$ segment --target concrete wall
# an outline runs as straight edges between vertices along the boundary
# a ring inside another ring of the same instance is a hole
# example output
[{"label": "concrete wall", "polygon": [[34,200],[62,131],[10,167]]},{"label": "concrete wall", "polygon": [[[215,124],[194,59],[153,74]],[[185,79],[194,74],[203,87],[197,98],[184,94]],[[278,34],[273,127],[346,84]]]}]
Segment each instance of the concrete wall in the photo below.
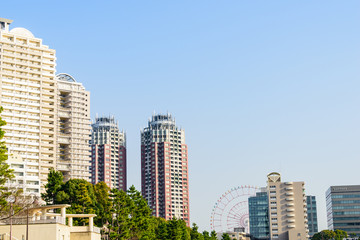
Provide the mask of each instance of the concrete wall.
[{"label": "concrete wall", "polygon": [[70,236],[70,240],[99,240],[101,239],[101,235],[99,233],[89,232],[79,232],[77,233],[71,233]]},{"label": "concrete wall", "polygon": [[[71,240],[69,228],[65,225],[59,224],[30,224],[29,227],[29,239],[44,240]],[[18,240],[26,239],[26,225],[12,225],[12,235],[14,239],[20,239]],[[10,225],[0,225],[0,234],[7,234],[8,237],[10,233]]]}]

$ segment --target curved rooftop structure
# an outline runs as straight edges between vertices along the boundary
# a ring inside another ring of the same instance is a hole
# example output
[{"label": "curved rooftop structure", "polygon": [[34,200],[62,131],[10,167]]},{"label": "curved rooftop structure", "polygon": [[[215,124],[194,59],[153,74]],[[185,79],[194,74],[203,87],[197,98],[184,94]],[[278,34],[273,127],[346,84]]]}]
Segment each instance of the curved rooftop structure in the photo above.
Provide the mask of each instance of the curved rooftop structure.
[{"label": "curved rooftop structure", "polygon": [[274,172],[272,172],[267,175],[268,181],[269,182],[281,182],[281,177],[280,173]]},{"label": "curved rooftop structure", "polygon": [[72,82],[76,82],[76,81],[70,74],[64,73],[59,73],[61,74],[57,74],[56,76],[58,80],[63,81]]},{"label": "curved rooftop structure", "polygon": [[118,129],[118,122],[116,121],[114,116],[108,116],[110,117],[103,116],[105,117],[96,117],[95,119],[95,123],[91,125],[94,131],[116,129]]},{"label": "curved rooftop structure", "polygon": [[151,121],[149,121],[149,125],[153,126],[158,125],[175,125],[175,121],[172,117],[171,114],[156,114],[158,115],[153,115]]},{"label": "curved rooftop structure", "polygon": [[22,36],[30,38],[35,38],[33,34],[28,30],[24,28],[19,27],[17,28],[12,28],[14,29],[10,30],[10,33],[14,33],[13,34]]}]

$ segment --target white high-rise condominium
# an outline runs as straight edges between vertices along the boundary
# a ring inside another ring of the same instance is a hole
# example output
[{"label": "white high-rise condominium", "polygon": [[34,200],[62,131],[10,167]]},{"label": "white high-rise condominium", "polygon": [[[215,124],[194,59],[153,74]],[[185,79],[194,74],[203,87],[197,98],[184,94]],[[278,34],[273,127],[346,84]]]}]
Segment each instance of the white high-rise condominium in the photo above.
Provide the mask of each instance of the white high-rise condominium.
[{"label": "white high-rise condominium", "polygon": [[[89,180],[89,152],[86,153],[87,160],[75,166],[78,162],[77,151],[89,151],[89,146],[78,149],[76,145],[72,145],[71,150],[66,154],[72,154],[67,165],[62,163],[61,150],[61,140],[60,135],[62,118],[61,113],[63,103],[61,98],[63,84],[58,84],[58,80],[55,75],[56,69],[56,62],[55,51],[42,43],[42,39],[36,38],[29,30],[22,28],[9,29],[12,20],[0,18],[0,104],[4,109],[1,116],[8,123],[3,127],[6,132],[4,138],[8,151],[9,157],[8,162],[15,171],[16,179],[11,183],[24,189],[25,193],[35,193],[40,194],[41,189],[47,181],[47,175],[50,168],[59,169],[71,177],[79,177]],[[90,124],[88,95],[86,91],[78,96],[78,84],[70,84],[66,90],[73,98],[67,99],[73,103],[67,103],[70,108],[67,114],[82,114],[80,122],[73,121],[68,125],[66,131],[71,133],[68,139],[70,145],[74,140],[73,135],[83,130],[83,141],[89,140],[90,130]],[[84,111],[78,108],[85,108],[78,102],[79,98],[83,98],[87,105]],[[78,128],[79,124],[88,126]],[[80,171],[74,170],[77,168],[84,168]],[[83,171],[84,175],[78,173]]]},{"label": "white high-rise condominium", "polygon": [[65,181],[72,178],[80,178],[90,181],[90,146],[89,146],[91,130],[90,121],[90,94],[81,83],[75,81],[73,77],[68,74],[62,73],[57,75],[58,111],[58,132],[57,145],[58,149],[57,156],[57,169],[63,173]]}]

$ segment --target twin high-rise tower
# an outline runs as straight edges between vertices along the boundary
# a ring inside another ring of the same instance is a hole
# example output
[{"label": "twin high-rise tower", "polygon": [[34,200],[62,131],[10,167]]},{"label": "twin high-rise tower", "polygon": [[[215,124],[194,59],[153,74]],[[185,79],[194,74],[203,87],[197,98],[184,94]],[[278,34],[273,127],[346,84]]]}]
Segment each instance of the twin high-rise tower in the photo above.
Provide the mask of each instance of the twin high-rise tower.
[{"label": "twin high-rise tower", "polygon": [[189,200],[188,163],[188,157],[187,146],[185,143],[185,135],[184,130],[180,129],[176,126],[175,121],[170,114],[164,115],[155,115],[149,120],[148,125],[141,133],[141,164],[142,194],[145,198],[153,211],[153,215],[169,219],[174,217],[182,219],[189,225],[190,221]]},{"label": "twin high-rise tower", "polygon": [[[14,171],[15,178],[7,184],[23,189],[25,194],[40,194],[44,189],[50,169],[54,169],[62,172],[65,181],[74,178],[85,179],[95,184],[103,180],[109,187],[126,190],[127,186],[127,173],[126,140],[125,133],[120,131],[114,117],[102,117],[96,118],[94,123],[90,126],[90,94],[81,83],[76,81],[71,75],[64,73],[56,74],[56,54],[54,50],[43,44],[42,39],[35,37],[29,30],[22,28],[10,29],[11,20],[0,18],[0,105],[4,109],[0,116],[8,123],[3,128],[6,132],[4,138],[8,151],[8,163]],[[141,164],[142,192],[152,209],[154,215],[169,219],[174,217],[183,219],[189,224],[188,158],[184,132],[175,125],[175,120],[169,115],[159,115],[153,116],[147,127],[141,132]]]},{"label": "twin high-rise tower", "polygon": [[102,181],[106,183],[111,188],[117,188],[126,191],[127,187],[126,182],[126,140],[125,133],[119,130],[118,124],[112,116],[108,117],[97,117],[92,125],[91,154],[92,158],[91,169],[92,183],[95,184]]},{"label": "twin high-rise tower", "polygon": [[[148,123],[148,126],[141,131],[141,182],[142,194],[153,211],[153,215],[167,219],[177,218],[184,219],[188,226],[190,223],[189,207],[188,160],[187,146],[185,143],[185,137],[184,130],[180,129],[176,126],[175,121],[170,114],[163,115],[160,114],[152,116]],[[126,142],[125,133],[119,130],[118,124],[113,117],[97,117],[92,125],[91,154],[92,158],[91,167],[92,184],[102,181],[106,183],[109,187],[120,189],[126,191],[126,178],[127,174],[126,169]]]}]

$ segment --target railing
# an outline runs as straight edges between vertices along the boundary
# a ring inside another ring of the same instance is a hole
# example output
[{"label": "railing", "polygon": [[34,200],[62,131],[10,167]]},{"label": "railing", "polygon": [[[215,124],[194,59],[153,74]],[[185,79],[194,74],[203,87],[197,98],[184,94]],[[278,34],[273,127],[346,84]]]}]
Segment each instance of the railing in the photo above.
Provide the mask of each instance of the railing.
[{"label": "railing", "polygon": [[92,229],[91,230],[89,226],[72,226],[70,230],[70,232],[91,232],[100,233],[100,228],[96,227],[92,227],[94,228]]},{"label": "railing", "polygon": [[[28,223],[31,224],[46,224],[57,223],[64,224],[64,226],[66,222],[64,217],[59,216],[55,216],[55,217],[43,219],[35,219],[35,220],[31,217],[29,217]],[[12,220],[12,224],[15,225],[22,225],[27,224],[27,222],[26,217],[13,217]],[[9,225],[10,223],[10,219],[9,219],[2,221],[2,223],[3,224]]]}]

